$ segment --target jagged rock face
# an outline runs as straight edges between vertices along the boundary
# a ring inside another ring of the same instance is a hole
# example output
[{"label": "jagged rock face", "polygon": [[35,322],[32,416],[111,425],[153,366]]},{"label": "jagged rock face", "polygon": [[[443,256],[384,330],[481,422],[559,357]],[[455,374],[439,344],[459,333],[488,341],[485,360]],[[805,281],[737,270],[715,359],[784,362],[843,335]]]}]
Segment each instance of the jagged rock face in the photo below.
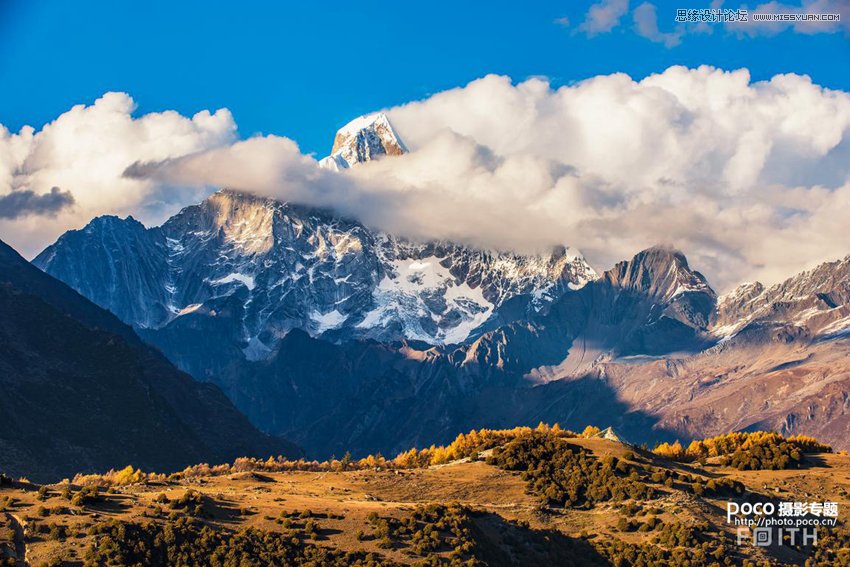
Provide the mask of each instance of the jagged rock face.
[{"label": "jagged rock face", "polygon": [[656,308],[651,315],[655,319],[646,321],[648,324],[665,317],[676,320],[692,327],[702,328],[706,327],[715,307],[716,295],[701,273],[691,270],[684,255],[679,251],[663,247],[654,247],[639,253],[631,261],[618,263],[614,268],[604,274],[603,279],[610,284],[612,288],[636,292],[649,299],[662,309]]},{"label": "jagged rock face", "polygon": [[42,269],[47,266],[66,283],[75,282],[70,286],[95,303],[110,310],[125,322],[141,327],[152,327],[171,316],[165,306],[169,303],[169,290],[163,283],[168,280],[167,265],[162,254],[164,239],[158,234],[153,234],[131,216],[123,220],[113,216],[95,218],[82,231],[70,231],[32,262]]},{"label": "jagged rock face", "polygon": [[[155,330],[174,336],[174,329],[204,329],[207,337],[218,336],[222,341],[220,352],[240,350],[243,357],[253,360],[269,357],[281,338],[294,328],[334,341],[372,339],[384,342],[407,339],[435,345],[464,343],[498,319],[497,310],[513,297],[527,296],[530,311],[540,310],[571,289],[578,289],[597,276],[583,258],[562,248],[542,257],[478,250],[450,243],[416,243],[366,229],[360,224],[306,208],[223,190],[196,206],[186,208],[159,227],[147,229],[133,219],[98,218],[81,231],[71,231],[35,259],[34,263],[138,328],[158,345]],[[179,361],[186,368],[197,372],[197,366]]]},{"label": "jagged rock face", "polygon": [[350,122],[338,131],[335,137],[331,155],[319,161],[320,167],[338,171],[384,156],[395,156],[405,154],[408,150],[392,126],[384,112],[360,117]]},{"label": "jagged rock face", "polygon": [[716,295],[699,272],[692,271],[681,252],[657,246],[641,252],[629,261],[621,262],[575,293],[563,294],[544,311],[484,335],[475,341],[464,353],[464,364],[474,363],[480,366],[496,366],[524,374],[537,383],[584,375],[602,361],[629,355],[666,355],[676,352],[695,352],[715,342],[706,329],[715,307]]},{"label": "jagged rock face", "polygon": [[728,325],[737,326],[742,320],[742,316],[746,316],[747,312],[752,313],[753,308],[762,305],[754,301],[764,293],[765,289],[764,285],[759,282],[745,282],[736,287],[734,290],[718,298],[718,302],[714,324],[715,329],[719,329],[723,332],[722,328]]},{"label": "jagged rock face", "polygon": [[765,329],[775,333],[777,328],[786,328],[785,332],[804,336],[830,338],[850,334],[850,255],[842,260],[824,263],[811,270],[803,272],[785,281],[768,288],[758,282],[743,284],[720,298],[713,328],[714,335],[728,339],[748,330]]},{"label": "jagged rock face", "polygon": [[703,275],[696,271],[691,270],[685,257],[679,250],[658,246],[639,252],[632,260],[620,262],[604,274],[603,279],[609,282],[615,287],[637,291],[654,298],[668,302],[679,296],[689,293],[701,293],[714,294]]}]

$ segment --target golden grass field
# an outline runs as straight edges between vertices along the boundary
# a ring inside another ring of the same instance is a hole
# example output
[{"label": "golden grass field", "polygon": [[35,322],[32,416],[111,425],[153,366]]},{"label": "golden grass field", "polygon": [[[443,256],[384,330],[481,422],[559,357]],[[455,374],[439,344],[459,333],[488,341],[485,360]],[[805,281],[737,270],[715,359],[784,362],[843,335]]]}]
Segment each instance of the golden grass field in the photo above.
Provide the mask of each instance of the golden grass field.
[{"label": "golden grass field", "polygon": [[[316,531],[309,543],[341,550],[373,552],[380,562],[417,563],[407,546],[381,547],[378,539],[371,539],[370,516],[404,519],[420,505],[458,503],[474,511],[473,523],[497,555],[504,552],[505,564],[524,564],[507,548],[499,549],[517,525],[523,532],[559,533],[570,538],[598,539],[615,538],[631,543],[650,543],[653,532],[623,532],[616,527],[620,518],[644,514],[628,509],[628,502],[603,503],[586,510],[546,506],[530,491],[518,473],[506,471],[479,460],[461,460],[420,469],[319,472],[250,472],[114,487],[101,492],[100,501],[75,507],[61,493],[65,484],[50,485],[39,494],[39,486],[22,480],[0,489],[0,503],[6,502],[1,518],[6,525],[0,533],[18,553],[25,550],[26,565],[81,565],[96,536],[89,534],[89,527],[108,520],[139,523],[160,522],[185,514],[162,505],[157,499],[177,500],[189,490],[202,494],[205,508],[198,520],[218,530],[235,531],[248,527],[281,533],[300,528],[308,521],[316,523]],[[740,471],[709,463],[703,466],[678,464],[607,439],[570,439],[571,443],[590,449],[597,458],[612,455],[694,475],[731,478],[742,482],[755,497],[810,501],[837,501],[841,513],[850,507],[850,455],[824,453],[811,457],[805,469],[773,471]],[[706,522],[732,534],[735,529],[725,524],[725,500],[691,495],[674,487],[661,489],[655,498],[637,504],[662,521],[696,524]],[[742,550],[747,557],[776,563],[799,564],[806,558],[793,550],[779,548],[768,553],[753,548]],[[58,538],[54,526],[64,526],[64,537]],[[447,553],[435,552],[435,557],[449,557]]]}]

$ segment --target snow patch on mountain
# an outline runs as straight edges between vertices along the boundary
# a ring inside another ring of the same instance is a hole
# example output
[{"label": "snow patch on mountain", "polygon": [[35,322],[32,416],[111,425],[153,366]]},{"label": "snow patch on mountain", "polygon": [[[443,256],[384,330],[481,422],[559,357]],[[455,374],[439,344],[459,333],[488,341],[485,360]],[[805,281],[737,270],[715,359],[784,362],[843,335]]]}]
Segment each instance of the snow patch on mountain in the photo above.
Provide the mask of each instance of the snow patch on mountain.
[{"label": "snow patch on mountain", "polygon": [[845,335],[850,333],[850,315],[849,315],[835,321],[820,330],[823,336],[831,336],[835,337]]},{"label": "snow patch on mountain", "polygon": [[256,286],[254,277],[246,274],[238,273],[231,273],[219,279],[210,281],[210,284],[215,285],[222,285],[237,282],[241,283],[246,286],[249,290],[253,290]]},{"label": "snow patch on mountain", "polygon": [[335,309],[325,313],[320,313],[315,311],[310,314],[310,319],[316,323],[316,333],[321,334],[328,330],[336,329],[342,326],[344,322],[348,319],[348,315],[343,314]]},{"label": "snow patch on mountain", "polygon": [[477,328],[484,324],[493,312],[495,305],[486,299],[480,286],[472,287],[467,282],[457,281],[448,269],[441,264],[441,259],[435,256],[416,259],[392,260],[387,274],[374,291],[376,308],[368,312],[357,326],[365,329],[384,326],[394,319],[400,321],[404,335],[408,338],[439,344],[453,344],[463,342]]}]

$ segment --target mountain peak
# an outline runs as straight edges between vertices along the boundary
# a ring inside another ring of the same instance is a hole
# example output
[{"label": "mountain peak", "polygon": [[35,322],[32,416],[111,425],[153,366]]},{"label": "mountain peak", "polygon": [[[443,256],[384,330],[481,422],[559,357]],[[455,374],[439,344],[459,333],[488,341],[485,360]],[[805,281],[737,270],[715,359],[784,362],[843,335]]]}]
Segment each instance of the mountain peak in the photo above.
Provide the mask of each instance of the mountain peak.
[{"label": "mountain peak", "polygon": [[194,227],[196,234],[205,238],[215,233],[233,247],[250,256],[267,253],[274,246],[274,236],[273,227],[275,220],[275,215],[281,204],[273,199],[228,189],[223,189],[211,195],[198,205],[187,207],[163,225],[164,232],[175,241],[184,240],[187,227]]},{"label": "mountain peak", "polygon": [[604,275],[608,280],[619,287],[635,289],[644,292],[648,292],[655,296],[670,299],[686,292],[706,292],[713,296],[713,292],[702,274],[690,268],[686,257],[680,250],[666,245],[656,245],[638,253],[629,261],[620,262]]},{"label": "mountain peak", "polygon": [[347,169],[357,164],[364,163],[385,155],[395,156],[404,154],[408,151],[383,111],[373,114],[360,116],[339,129],[335,137],[331,155],[323,159],[319,163],[321,167],[333,170]]},{"label": "mountain peak", "polygon": [[223,188],[212,194],[199,204],[203,207],[219,209],[235,207],[258,207],[273,208],[278,202],[273,199],[246,192],[225,188]]},{"label": "mountain peak", "polygon": [[132,216],[128,216],[123,219],[115,215],[101,215],[90,220],[83,230],[87,230],[111,228],[118,228],[123,227],[144,230],[144,225]]},{"label": "mountain peak", "polygon": [[655,245],[643,250],[635,255],[634,259],[666,259],[670,261],[674,261],[680,264],[684,264],[684,267],[688,267],[687,259],[682,251],[668,244],[657,244]]}]

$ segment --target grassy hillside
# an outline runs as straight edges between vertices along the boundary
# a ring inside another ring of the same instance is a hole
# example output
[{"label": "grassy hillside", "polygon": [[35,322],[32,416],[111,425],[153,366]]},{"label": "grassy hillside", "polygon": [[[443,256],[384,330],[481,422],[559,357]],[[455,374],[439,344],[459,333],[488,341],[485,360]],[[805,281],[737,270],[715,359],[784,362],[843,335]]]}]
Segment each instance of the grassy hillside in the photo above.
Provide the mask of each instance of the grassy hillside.
[{"label": "grassy hillside", "polygon": [[0,542],[10,553],[24,550],[31,565],[496,565],[848,565],[850,536],[844,525],[820,531],[816,548],[786,545],[763,548],[735,544],[735,528],[725,522],[726,501],[835,501],[842,512],[850,503],[850,457],[810,443],[799,439],[800,459],[780,470],[742,470],[723,455],[744,455],[750,446],[765,454],[765,434],[710,440],[705,444],[718,455],[684,462],[599,437],[590,429],[582,435],[543,426],[505,431],[477,431],[460,437],[451,446],[409,451],[390,461],[377,456],[355,461],[347,458],[328,462],[240,459],[230,465],[197,465],[173,474],[150,474],[131,468],[100,475],[80,475],[70,482],[44,486],[17,481],[0,488]]}]

